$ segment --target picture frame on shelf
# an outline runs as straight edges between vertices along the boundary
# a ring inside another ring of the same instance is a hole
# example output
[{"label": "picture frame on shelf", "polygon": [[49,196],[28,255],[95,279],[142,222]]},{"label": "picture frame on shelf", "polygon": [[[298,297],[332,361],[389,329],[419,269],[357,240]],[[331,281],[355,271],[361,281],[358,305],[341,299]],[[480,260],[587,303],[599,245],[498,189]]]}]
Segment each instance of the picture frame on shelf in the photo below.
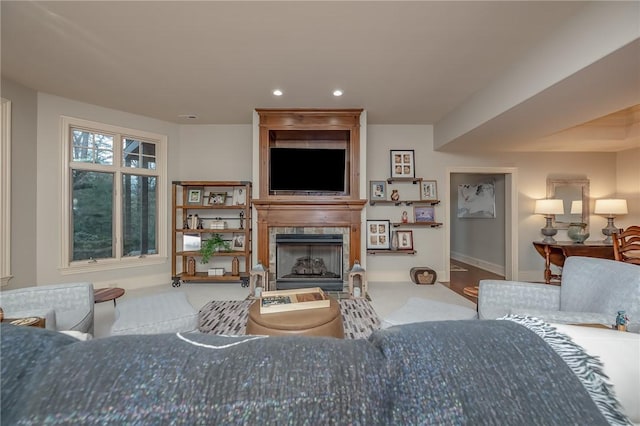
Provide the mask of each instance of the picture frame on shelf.
[{"label": "picture frame on shelf", "polygon": [[226,201],[227,195],[226,193],[216,193],[212,192],[209,194],[208,203],[210,205],[225,205]]},{"label": "picture frame on shelf", "polygon": [[424,223],[435,222],[435,208],[432,206],[414,206],[414,221],[417,223]]},{"label": "picture frame on shelf", "polygon": [[187,195],[186,204],[191,205],[202,205],[203,199],[203,188],[201,187],[188,187],[187,190]]},{"label": "picture frame on shelf", "polygon": [[367,220],[367,249],[378,250],[386,250],[390,249],[390,220]]},{"label": "picture frame on shelf", "polygon": [[183,234],[183,251],[187,252],[192,251],[199,251],[201,247],[202,242],[200,234]]},{"label": "picture frame on shelf", "polygon": [[420,199],[423,201],[434,201],[438,199],[437,190],[437,180],[422,180],[420,186]]},{"label": "picture frame on shelf", "polygon": [[235,187],[233,191],[232,200],[232,204],[241,206],[246,204],[246,191],[244,187]]},{"label": "picture frame on shelf", "polygon": [[397,230],[398,246],[398,250],[413,250],[413,231],[409,230]]},{"label": "picture frame on shelf", "polygon": [[414,150],[391,150],[390,155],[391,177],[394,178],[415,178],[415,165]]},{"label": "picture frame on shelf", "polygon": [[386,200],[386,181],[370,181],[370,200]]},{"label": "picture frame on shelf", "polygon": [[243,234],[233,234],[231,245],[231,250],[234,251],[244,251],[245,249],[246,242],[246,238],[245,234],[241,233]]}]

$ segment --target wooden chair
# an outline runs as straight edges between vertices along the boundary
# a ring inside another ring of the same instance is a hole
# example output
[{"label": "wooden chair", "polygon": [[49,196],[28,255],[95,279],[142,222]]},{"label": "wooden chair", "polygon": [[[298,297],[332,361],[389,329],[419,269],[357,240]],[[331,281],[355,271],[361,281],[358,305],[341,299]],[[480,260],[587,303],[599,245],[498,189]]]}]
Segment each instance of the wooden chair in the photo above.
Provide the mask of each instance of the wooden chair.
[{"label": "wooden chair", "polygon": [[631,226],[625,229],[621,229],[619,233],[612,233],[614,254],[615,260],[640,265],[640,226]]}]

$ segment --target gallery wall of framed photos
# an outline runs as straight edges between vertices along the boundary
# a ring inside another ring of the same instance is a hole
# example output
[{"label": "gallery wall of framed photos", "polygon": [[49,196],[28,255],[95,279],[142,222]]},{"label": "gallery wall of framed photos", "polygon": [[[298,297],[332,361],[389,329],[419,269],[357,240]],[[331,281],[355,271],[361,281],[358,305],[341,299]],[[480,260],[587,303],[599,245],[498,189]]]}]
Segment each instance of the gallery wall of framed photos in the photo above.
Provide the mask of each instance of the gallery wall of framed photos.
[{"label": "gallery wall of framed photos", "polygon": [[415,150],[406,150],[390,150],[390,177],[385,180],[369,180],[369,207],[382,206],[396,206],[398,212],[397,216],[376,218],[376,208],[368,209],[367,232],[367,254],[415,254],[414,245],[414,232],[407,228],[436,228],[443,225],[436,219],[436,208],[439,204],[437,180],[415,177]]}]

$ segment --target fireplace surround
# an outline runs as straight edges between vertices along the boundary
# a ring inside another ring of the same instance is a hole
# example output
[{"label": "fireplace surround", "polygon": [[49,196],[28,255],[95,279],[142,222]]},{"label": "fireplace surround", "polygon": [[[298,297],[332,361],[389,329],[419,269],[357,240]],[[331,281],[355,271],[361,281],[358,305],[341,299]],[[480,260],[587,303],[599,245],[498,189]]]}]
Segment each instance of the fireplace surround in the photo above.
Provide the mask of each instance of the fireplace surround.
[{"label": "fireplace surround", "polygon": [[[363,109],[345,109],[335,110],[313,109],[256,109],[260,120],[259,131],[259,182],[255,187],[260,193],[252,200],[257,212],[257,260],[264,265],[269,265],[269,276],[274,279],[279,275],[276,264],[270,262],[275,256],[275,245],[271,248],[270,238],[273,228],[289,227],[296,228],[344,228],[343,253],[348,253],[348,260],[343,261],[342,275],[355,261],[362,259],[361,236],[362,213],[366,200],[360,198],[360,115]],[[348,154],[348,180],[347,190],[341,194],[318,193],[300,194],[277,194],[269,191],[269,148],[278,146],[297,147],[344,148]]]}]

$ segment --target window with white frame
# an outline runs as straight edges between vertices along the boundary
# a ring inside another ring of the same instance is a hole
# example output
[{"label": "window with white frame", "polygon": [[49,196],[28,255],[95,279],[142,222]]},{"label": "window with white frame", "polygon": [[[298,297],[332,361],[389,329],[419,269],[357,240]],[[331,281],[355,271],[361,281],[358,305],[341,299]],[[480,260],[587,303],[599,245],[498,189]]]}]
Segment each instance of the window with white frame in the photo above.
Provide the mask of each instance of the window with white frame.
[{"label": "window with white frame", "polygon": [[72,270],[87,269],[103,269],[153,263],[166,256],[166,188],[166,136],[67,117],[62,117],[64,168],[63,187],[64,201],[62,240],[61,268]]}]

